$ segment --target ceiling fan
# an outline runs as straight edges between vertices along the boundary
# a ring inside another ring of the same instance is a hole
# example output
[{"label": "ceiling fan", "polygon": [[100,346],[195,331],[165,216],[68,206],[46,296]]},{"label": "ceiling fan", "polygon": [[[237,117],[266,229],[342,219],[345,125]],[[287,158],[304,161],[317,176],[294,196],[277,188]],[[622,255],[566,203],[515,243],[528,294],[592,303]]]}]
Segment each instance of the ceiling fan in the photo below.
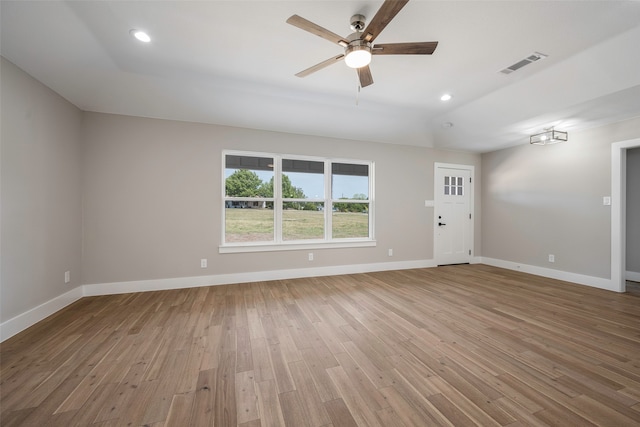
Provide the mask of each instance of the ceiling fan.
[{"label": "ceiling fan", "polygon": [[297,15],[292,16],[285,22],[344,47],[344,53],[328,59],[300,72],[294,75],[300,77],[305,77],[343,59],[347,66],[356,69],[361,87],[365,87],[374,83],[369,65],[372,55],[393,55],[406,54],[431,55],[435,50],[439,42],[418,42],[379,44],[372,44],[374,40],[406,4],[410,0],[385,0],[369,24],[365,28],[365,16],[358,14],[352,16],[350,21],[353,33],[346,37],[342,37],[308,20]]}]

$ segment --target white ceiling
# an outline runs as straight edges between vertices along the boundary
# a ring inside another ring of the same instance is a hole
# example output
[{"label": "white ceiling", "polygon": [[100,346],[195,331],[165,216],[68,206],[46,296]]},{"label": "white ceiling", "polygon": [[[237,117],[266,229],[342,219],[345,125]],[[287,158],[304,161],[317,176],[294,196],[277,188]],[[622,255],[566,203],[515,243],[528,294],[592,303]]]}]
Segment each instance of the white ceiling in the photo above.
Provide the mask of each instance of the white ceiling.
[{"label": "white ceiling", "polygon": [[[295,13],[343,36],[350,34],[349,17],[358,12],[371,19],[383,1],[241,1],[1,1],[1,54],[83,110],[218,124],[332,137],[484,152],[527,142],[528,135],[551,125],[570,131],[640,116],[640,1],[441,1],[411,0],[379,36],[375,42],[440,41],[433,56],[374,56],[371,67],[375,83],[358,92],[356,73],[340,62],[302,79],[293,74],[342,52],[340,47],[285,23],[287,18]],[[550,55],[508,76],[498,72],[536,51]],[[150,44],[140,44],[128,34],[131,28],[145,29],[153,39]],[[447,103],[438,100],[445,91],[454,97]]]}]

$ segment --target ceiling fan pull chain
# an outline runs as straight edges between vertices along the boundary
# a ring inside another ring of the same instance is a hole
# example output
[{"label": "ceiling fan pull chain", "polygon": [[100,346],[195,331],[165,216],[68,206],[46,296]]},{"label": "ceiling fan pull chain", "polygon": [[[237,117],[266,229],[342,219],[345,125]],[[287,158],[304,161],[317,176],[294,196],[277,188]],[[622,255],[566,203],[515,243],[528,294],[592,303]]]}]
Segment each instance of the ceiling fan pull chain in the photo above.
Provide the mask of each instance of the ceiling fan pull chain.
[{"label": "ceiling fan pull chain", "polygon": [[359,97],[361,88],[360,84],[357,85],[356,102],[356,106],[359,106]]}]

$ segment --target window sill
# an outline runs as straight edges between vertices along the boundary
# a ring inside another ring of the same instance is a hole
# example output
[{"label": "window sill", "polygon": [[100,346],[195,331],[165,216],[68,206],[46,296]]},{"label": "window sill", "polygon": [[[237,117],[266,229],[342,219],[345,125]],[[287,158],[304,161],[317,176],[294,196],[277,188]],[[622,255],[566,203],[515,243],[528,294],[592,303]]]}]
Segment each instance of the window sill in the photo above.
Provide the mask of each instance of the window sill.
[{"label": "window sill", "polygon": [[376,240],[353,240],[351,241],[332,242],[286,243],[277,244],[269,243],[261,244],[259,243],[230,245],[232,244],[219,246],[219,253],[223,254],[228,253],[264,252],[317,249],[336,249],[345,248],[376,247]]}]

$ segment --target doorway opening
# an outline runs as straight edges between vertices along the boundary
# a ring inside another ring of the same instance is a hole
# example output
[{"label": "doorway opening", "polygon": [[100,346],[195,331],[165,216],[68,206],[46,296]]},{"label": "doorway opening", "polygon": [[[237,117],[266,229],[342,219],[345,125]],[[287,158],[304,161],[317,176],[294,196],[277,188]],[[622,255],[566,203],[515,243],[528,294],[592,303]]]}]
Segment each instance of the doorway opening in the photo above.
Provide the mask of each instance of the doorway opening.
[{"label": "doorway opening", "polygon": [[640,138],[636,139],[612,143],[611,164],[612,205],[611,216],[611,282],[612,290],[619,292],[625,292],[626,288],[626,175],[626,168],[627,164],[626,157],[627,150],[636,147],[640,147]]}]

